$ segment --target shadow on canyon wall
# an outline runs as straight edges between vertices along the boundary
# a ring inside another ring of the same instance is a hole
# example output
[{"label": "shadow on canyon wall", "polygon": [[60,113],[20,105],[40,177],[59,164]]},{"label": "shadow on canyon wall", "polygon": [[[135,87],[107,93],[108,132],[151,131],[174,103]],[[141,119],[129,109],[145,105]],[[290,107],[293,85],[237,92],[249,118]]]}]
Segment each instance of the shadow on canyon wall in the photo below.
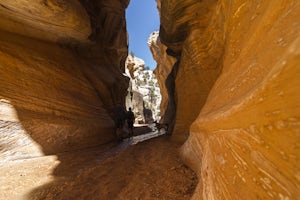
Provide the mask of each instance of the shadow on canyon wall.
[{"label": "shadow on canyon wall", "polygon": [[[48,195],[60,193],[68,183],[72,182],[72,188],[81,187],[81,183],[73,180],[85,170],[103,159],[103,152],[114,145],[115,131],[114,123],[94,88],[83,74],[81,64],[71,51],[58,45],[0,32],[0,36],[7,39],[0,41],[0,58],[1,62],[0,69],[1,78],[0,99],[9,109],[0,126],[1,134],[9,135],[14,138],[8,142],[1,143],[1,149],[8,149],[12,155],[11,160],[35,158],[44,155],[56,155],[59,162],[52,173],[53,181],[36,189],[30,193],[28,199],[54,199]],[[112,79],[112,84],[117,80]],[[9,125],[9,130],[5,129]],[[38,148],[41,152],[37,153]]]}]

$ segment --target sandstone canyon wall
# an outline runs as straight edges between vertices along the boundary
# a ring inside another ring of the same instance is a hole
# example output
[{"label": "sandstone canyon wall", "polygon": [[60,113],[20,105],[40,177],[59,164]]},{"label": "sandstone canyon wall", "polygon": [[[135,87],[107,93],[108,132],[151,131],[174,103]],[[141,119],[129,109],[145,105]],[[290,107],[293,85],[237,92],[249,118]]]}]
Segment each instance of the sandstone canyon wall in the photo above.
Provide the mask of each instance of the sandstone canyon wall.
[{"label": "sandstone canyon wall", "polygon": [[156,31],[152,33],[151,34],[148,40],[148,44],[154,59],[157,63],[157,65],[154,71],[155,76],[156,75],[160,89],[161,97],[160,109],[161,117],[161,123],[169,123],[173,121],[174,119],[176,108],[175,109],[174,94],[170,89],[168,90],[166,83],[166,80],[170,73],[177,59],[171,56],[170,56],[166,53],[167,47],[161,43],[159,36],[159,33],[160,32]]},{"label": "sandstone canyon wall", "polygon": [[[173,139],[180,142],[187,140],[181,150],[182,158],[198,173],[199,183],[194,195],[193,199],[296,199],[300,196],[299,159],[300,154],[299,123],[300,104],[299,90],[300,80],[300,2],[296,0],[257,1],[201,0],[157,0],[161,18],[160,41],[163,45],[158,48],[172,67],[168,66],[164,74],[168,100],[165,110],[164,121],[174,120]],[[2,0],[0,4],[0,161],[23,158],[72,150],[101,144],[113,140],[114,124],[111,112],[116,104],[123,104],[128,86],[128,79],[122,76],[127,55],[127,37],[124,11],[128,4],[128,0],[82,0],[78,1],[56,0],[44,0],[20,1]]]},{"label": "sandstone canyon wall", "polygon": [[0,157],[2,161],[24,157],[29,157],[66,151],[93,146],[105,143],[114,139],[114,124],[111,111],[116,104],[123,103],[128,85],[128,79],[123,76],[125,60],[127,56],[127,36],[125,18],[125,10],[129,1],[114,0],[88,1],[84,0],[78,1],[50,0],[44,1],[36,0],[28,2],[24,0],[18,1],[3,0],[0,4],[0,123]]},{"label": "sandstone canyon wall", "polygon": [[168,55],[174,57],[178,61],[167,78],[173,77],[175,92],[176,115],[173,136],[174,140],[183,141],[189,136],[181,150],[182,157],[198,174],[200,182],[192,199],[298,199],[300,195],[299,162],[300,151],[299,123],[300,103],[299,89],[300,83],[300,2],[296,0],[276,1],[236,1],[220,0],[216,1],[204,0],[174,1],[157,1],[161,16],[160,40],[167,48]]},{"label": "sandstone canyon wall", "polygon": [[[169,1],[158,1],[158,7],[161,8],[161,18],[160,39],[163,44],[167,46],[166,53],[170,56],[175,57],[177,61],[171,71],[166,80],[168,91],[174,95],[169,100],[174,102],[176,108],[175,121],[173,133],[174,140],[182,142],[188,137],[190,125],[197,117],[201,108],[204,104],[207,96],[214,82],[220,73],[222,67],[220,64],[224,47],[223,28],[223,19],[221,14],[213,12],[219,12],[216,8],[216,1],[179,1],[175,2]],[[169,115],[170,110],[167,110],[166,115]]]}]

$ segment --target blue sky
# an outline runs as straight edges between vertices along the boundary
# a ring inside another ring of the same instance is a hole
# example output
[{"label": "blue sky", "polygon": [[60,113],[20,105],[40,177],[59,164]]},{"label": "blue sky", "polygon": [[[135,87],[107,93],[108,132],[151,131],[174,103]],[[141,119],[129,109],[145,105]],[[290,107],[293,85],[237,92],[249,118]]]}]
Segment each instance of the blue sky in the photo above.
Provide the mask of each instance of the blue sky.
[{"label": "blue sky", "polygon": [[154,0],[131,0],[129,5],[126,11],[127,29],[129,36],[129,52],[132,51],[135,55],[135,56],[140,58],[145,61],[145,65],[150,67],[150,69],[154,69],[156,67],[156,63],[153,59],[151,52],[147,44],[148,39],[150,34],[154,31],[159,30],[159,16],[157,8],[156,1]]}]

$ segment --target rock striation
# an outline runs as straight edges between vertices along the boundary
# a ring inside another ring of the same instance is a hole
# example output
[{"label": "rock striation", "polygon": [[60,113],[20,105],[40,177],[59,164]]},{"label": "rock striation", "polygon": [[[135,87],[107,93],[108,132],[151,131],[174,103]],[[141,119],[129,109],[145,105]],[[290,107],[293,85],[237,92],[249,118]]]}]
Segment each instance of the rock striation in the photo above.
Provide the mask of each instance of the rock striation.
[{"label": "rock striation", "polygon": [[[151,35],[150,45],[158,66],[156,72],[164,98],[162,108],[164,114],[162,121],[170,123],[173,140],[184,144],[179,152],[184,160],[197,174],[200,180],[192,199],[298,199],[300,195],[300,140],[299,136],[300,124],[300,78],[300,1],[294,0],[277,1],[181,0],[157,0],[161,21],[160,31]],[[51,159],[52,166],[42,168],[46,171],[51,170],[52,184],[67,177],[75,178],[72,173],[68,174],[68,168],[73,158],[67,158],[60,153],[88,148],[112,141],[115,137],[115,108],[124,104],[130,79],[124,76],[127,53],[127,38],[125,13],[129,0],[32,0],[29,5],[27,0],[1,0],[0,8],[0,163],[9,173],[9,166],[23,162],[11,160],[30,158],[47,154],[55,154]],[[13,176],[17,176],[23,186],[31,181],[19,169]],[[83,176],[90,173],[84,168],[76,168],[76,174]],[[139,76],[134,67],[129,70],[132,79]],[[64,185],[60,189],[70,186],[71,190],[84,185]],[[38,179],[46,184],[48,178]],[[140,91],[138,98],[145,98]],[[0,188],[6,191],[6,185]],[[10,165],[4,166],[8,160]],[[40,189],[48,187],[44,184]],[[25,169],[31,169],[30,164]]]},{"label": "rock striation", "polygon": [[0,155],[1,161],[32,157],[42,155],[85,148],[109,142],[115,138],[114,132],[115,126],[111,111],[116,104],[124,102],[129,79],[123,76],[127,51],[127,35],[125,17],[125,9],[130,1],[108,0],[96,1],[34,0],[29,3],[25,0],[15,1],[3,0],[0,4],[0,89]]},{"label": "rock striation", "polygon": [[177,59],[171,56],[170,56],[166,53],[167,47],[161,43],[160,39],[159,38],[159,33],[160,32],[156,31],[150,34],[148,41],[148,45],[152,53],[153,57],[157,63],[157,65],[154,71],[154,73],[157,78],[160,89],[161,97],[162,98],[160,106],[161,119],[161,123],[165,123],[172,124],[173,121],[175,117],[175,111],[176,111],[174,95],[173,91],[171,90],[172,86],[169,85],[169,90],[168,90],[166,82],[168,76],[171,72],[174,65]]},{"label": "rock striation", "polygon": [[198,115],[206,100],[208,94],[215,81],[220,73],[221,69],[220,63],[224,47],[222,16],[216,13],[216,1],[191,1],[187,2],[181,1],[174,2],[168,1],[159,2],[161,9],[161,18],[160,39],[163,44],[167,46],[166,53],[178,60],[174,65],[167,79],[169,89],[174,95],[176,111],[173,135],[174,140],[182,142],[189,136],[189,127]]},{"label": "rock striation", "polygon": [[299,66],[300,44],[300,25],[297,21],[300,17],[300,2],[293,0],[275,2],[271,1],[229,1],[225,0],[213,1],[205,0],[175,1],[157,1],[161,16],[160,41],[167,47],[166,52],[177,60],[167,78],[173,77],[176,111],[173,139],[181,142],[186,141],[181,149],[182,158],[197,172],[200,181],[192,199],[297,199],[300,194],[299,163],[300,150],[299,145],[300,111],[299,80],[300,70]]}]

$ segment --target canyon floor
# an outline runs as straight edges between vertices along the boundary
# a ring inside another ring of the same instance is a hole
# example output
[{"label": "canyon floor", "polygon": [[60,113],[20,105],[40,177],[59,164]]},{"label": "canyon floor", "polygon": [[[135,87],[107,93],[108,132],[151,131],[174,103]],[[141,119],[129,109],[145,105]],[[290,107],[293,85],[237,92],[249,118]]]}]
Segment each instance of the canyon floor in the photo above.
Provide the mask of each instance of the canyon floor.
[{"label": "canyon floor", "polygon": [[197,184],[197,178],[195,174],[183,164],[178,155],[178,151],[179,145],[171,142],[168,136],[162,135],[158,137],[132,145],[136,139],[140,139],[149,134],[142,135],[146,130],[140,127],[136,129],[136,136],[130,140],[128,139],[118,144],[109,144],[104,146],[52,155],[41,157],[16,160],[2,165],[0,164],[1,177],[0,178],[0,199],[99,199],[103,200],[122,199],[134,200],[143,199],[166,199],[179,200],[190,199],[194,191]]}]

